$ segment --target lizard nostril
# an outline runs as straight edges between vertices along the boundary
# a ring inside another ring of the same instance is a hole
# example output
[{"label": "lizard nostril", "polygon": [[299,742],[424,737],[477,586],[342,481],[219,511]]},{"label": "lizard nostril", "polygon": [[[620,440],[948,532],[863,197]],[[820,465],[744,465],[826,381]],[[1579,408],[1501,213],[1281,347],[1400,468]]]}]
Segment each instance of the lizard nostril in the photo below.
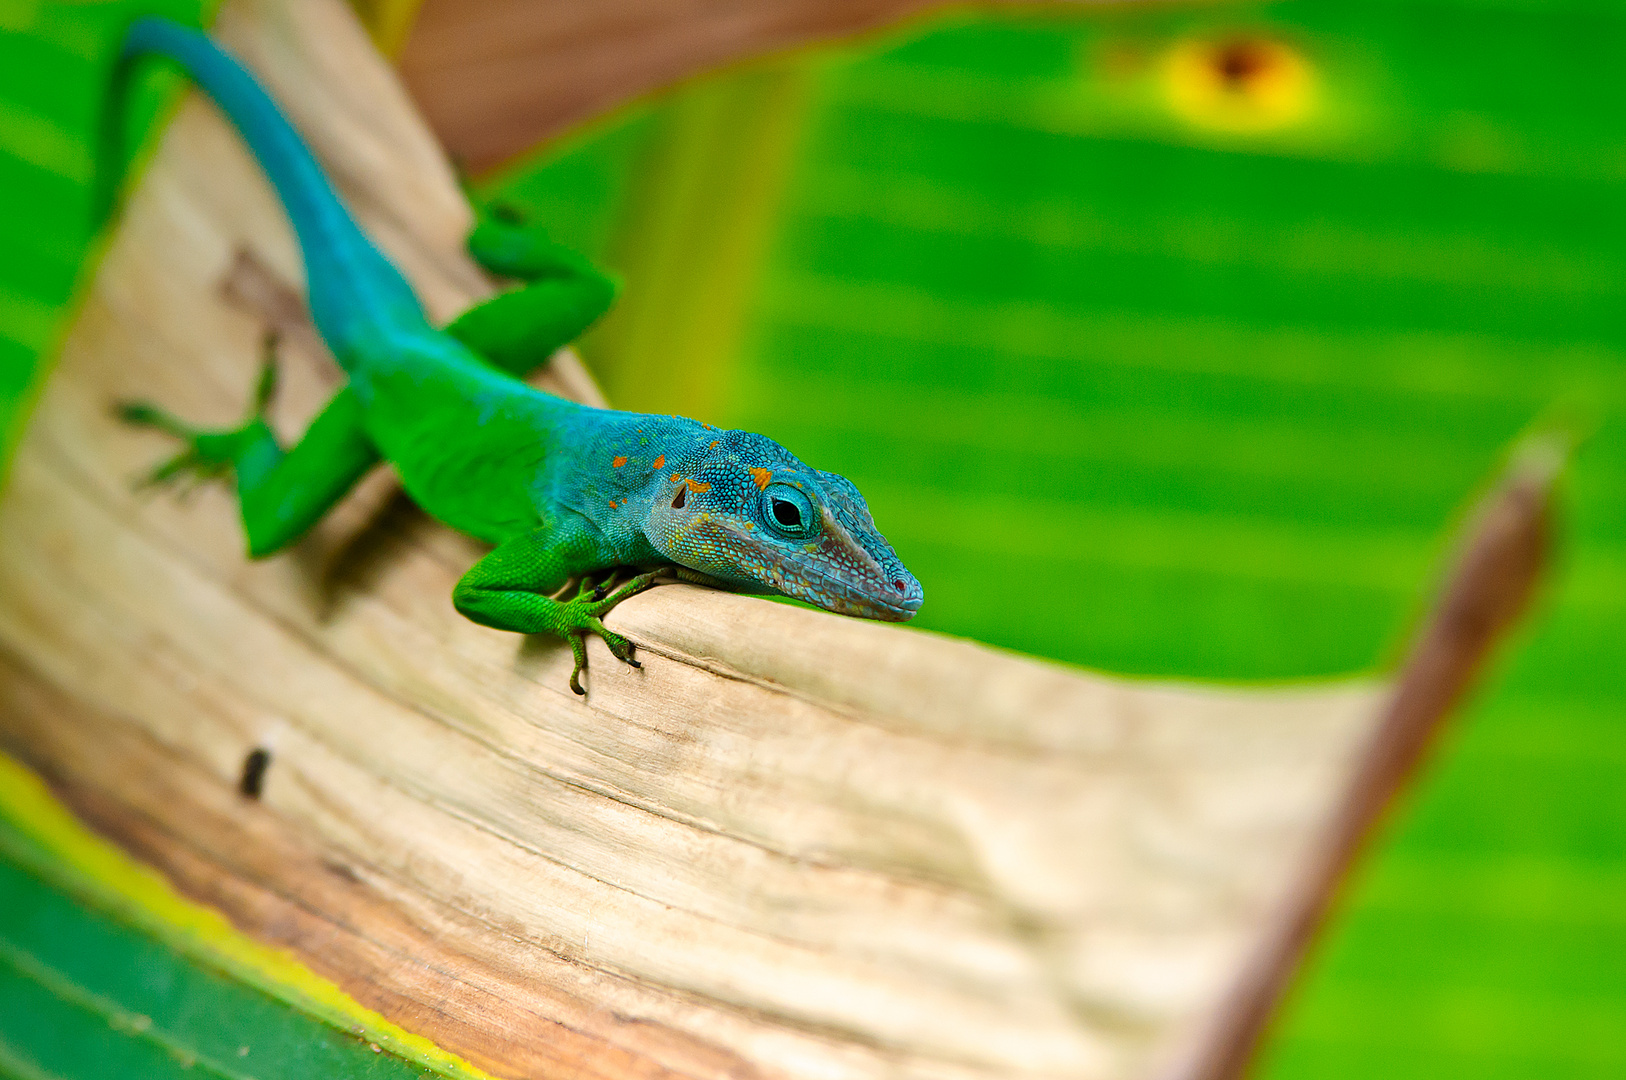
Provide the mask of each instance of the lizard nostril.
[{"label": "lizard nostril", "polygon": [[893,583],[900,593],[907,593],[907,586],[905,581],[901,579],[897,579]]}]

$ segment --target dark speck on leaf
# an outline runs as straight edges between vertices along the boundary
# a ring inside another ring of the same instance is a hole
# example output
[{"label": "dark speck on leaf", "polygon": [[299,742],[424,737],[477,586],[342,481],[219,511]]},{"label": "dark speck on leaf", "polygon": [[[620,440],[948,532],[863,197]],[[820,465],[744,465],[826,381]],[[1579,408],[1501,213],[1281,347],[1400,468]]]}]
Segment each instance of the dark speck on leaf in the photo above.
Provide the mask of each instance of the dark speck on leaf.
[{"label": "dark speck on leaf", "polygon": [[1223,82],[1229,86],[1236,87],[1259,74],[1269,62],[1268,56],[1254,43],[1246,41],[1235,41],[1223,47],[1216,58],[1216,66]]},{"label": "dark speck on leaf", "polygon": [[243,796],[253,799],[259,799],[262,793],[265,774],[270,763],[270,752],[263,748],[256,748],[246,756],[243,764],[239,786],[239,791]]}]

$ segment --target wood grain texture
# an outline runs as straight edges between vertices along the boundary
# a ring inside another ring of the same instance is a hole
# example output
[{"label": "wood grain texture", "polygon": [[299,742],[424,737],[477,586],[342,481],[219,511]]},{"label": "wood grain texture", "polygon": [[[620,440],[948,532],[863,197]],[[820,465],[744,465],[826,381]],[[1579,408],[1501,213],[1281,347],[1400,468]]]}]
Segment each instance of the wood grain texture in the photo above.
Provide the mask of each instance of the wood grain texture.
[{"label": "wood grain texture", "polygon": [[[624,668],[593,642],[587,701],[567,692],[568,649],[471,625],[451,609],[450,587],[481,549],[416,512],[381,470],[295,551],[258,564],[246,561],[232,495],[212,486],[181,499],[131,484],[169,449],[162,438],[115,424],[111,403],[140,396],[202,421],[233,421],[246,402],[266,327],[282,330],[279,422],[294,431],[335,385],[330,363],[301,321],[299,260],[275,200],[213,109],[195,100],[183,108],[131,204],[16,460],[0,518],[0,741],[48,777],[83,815],[259,938],[287,948],[369,1006],[500,1076],[889,1078],[1222,1076],[1240,1065],[1352,850],[1520,601],[1541,552],[1523,539],[1545,511],[1545,480],[1480,535],[1495,556],[1469,560],[1402,681],[1251,690],[1165,685],[1079,673],[958,641],[690,587],[660,587],[618,608],[609,622],[639,643],[644,669]],[[442,319],[491,289],[460,249],[468,217],[445,161],[340,0],[229,0],[217,28],[285,103],[360,215]],[[245,757],[270,751],[261,800],[236,793]],[[567,355],[547,385],[582,398],[595,391]],[[1514,583],[1509,601],[1483,604],[1485,577]]]}]

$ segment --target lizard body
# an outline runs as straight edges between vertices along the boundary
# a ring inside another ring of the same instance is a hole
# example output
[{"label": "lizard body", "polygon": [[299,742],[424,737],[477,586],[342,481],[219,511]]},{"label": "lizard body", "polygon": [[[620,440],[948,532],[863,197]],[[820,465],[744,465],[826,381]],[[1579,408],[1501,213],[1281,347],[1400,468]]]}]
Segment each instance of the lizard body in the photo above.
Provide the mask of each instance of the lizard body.
[{"label": "lizard body", "polygon": [[[615,286],[584,259],[532,231],[504,221],[482,221],[470,236],[470,250],[489,270],[527,283],[474,307],[444,328],[432,327],[406,280],[356,225],[303,141],[252,76],[204,34],[151,16],[134,21],[114,71],[103,157],[116,153],[121,103],[136,63],[151,53],[177,61],[235,124],[283,202],[305,261],[311,317],[348,380],[292,448],[281,448],[263,417],[275,380],[268,360],[248,420],[228,430],[198,430],[145,403],[124,406],[125,420],[165,430],[185,443],[180,454],[154,472],[158,481],[186,474],[235,475],[249,555],[264,558],[295,542],[380,459],[392,463],[407,493],[432,517],[495,546],[457,583],[452,602],[465,617],[497,629],[562,636],[575,654],[570,686],[581,694],[585,633],[598,634],[618,658],[635,665],[630,642],[603,626],[603,613],[666,574],[737,590],[783,594],[844,614],[902,622],[920,607],[923,590],[876,528],[861,495],[845,477],[811,468],[769,438],[744,431],[720,431],[691,420],[595,408],[557,398],[520,380],[608,309]],[[572,580],[582,582],[574,596],[560,598]]]}]

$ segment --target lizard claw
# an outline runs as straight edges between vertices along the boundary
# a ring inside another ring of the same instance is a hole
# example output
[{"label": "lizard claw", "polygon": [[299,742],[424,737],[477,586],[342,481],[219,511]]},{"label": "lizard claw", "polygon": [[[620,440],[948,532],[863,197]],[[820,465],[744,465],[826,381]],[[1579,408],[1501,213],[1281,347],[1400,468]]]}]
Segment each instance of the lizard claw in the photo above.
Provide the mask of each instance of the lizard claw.
[{"label": "lizard claw", "polygon": [[581,628],[571,631],[567,636],[572,651],[574,663],[569,682],[573,692],[580,696],[587,695],[579,679],[587,666],[585,639],[587,633],[594,633],[603,640],[613,656],[634,668],[641,669],[643,665],[633,657],[634,645],[628,640],[605,627],[597,617],[587,616],[581,620]]},{"label": "lizard claw", "polygon": [[584,636],[582,632],[576,631],[567,635],[567,639],[570,645],[573,655],[574,664],[569,681],[570,688],[577,696],[585,696],[586,692],[579,680],[580,676],[586,667],[586,658]]}]

